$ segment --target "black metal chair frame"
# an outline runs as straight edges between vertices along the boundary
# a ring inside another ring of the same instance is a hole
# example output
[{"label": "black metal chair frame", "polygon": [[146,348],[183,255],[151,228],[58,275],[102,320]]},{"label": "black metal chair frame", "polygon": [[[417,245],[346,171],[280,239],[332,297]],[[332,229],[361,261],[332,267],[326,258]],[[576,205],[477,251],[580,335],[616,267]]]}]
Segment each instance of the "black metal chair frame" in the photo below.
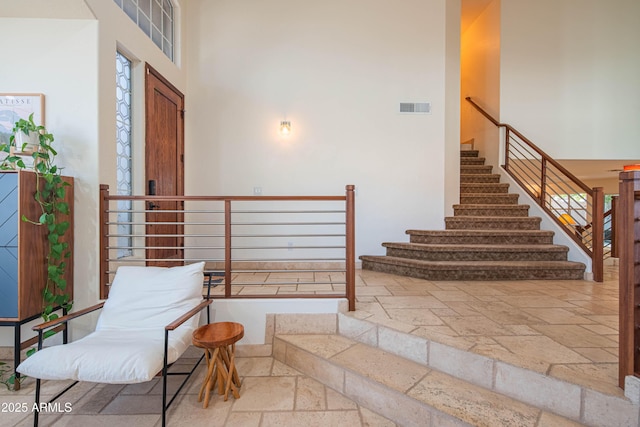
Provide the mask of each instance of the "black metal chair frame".
[{"label": "black metal chair frame", "polygon": [[[168,372],[169,367],[172,365],[168,363],[168,345],[169,333],[201,311],[205,308],[207,309],[207,323],[210,323],[210,305],[212,301],[210,294],[211,281],[209,279],[207,294],[206,298],[198,305],[165,327],[164,334],[164,354],[162,374],[163,383],[162,400],[162,426],[166,427],[166,412],[180,392],[193,373],[197,368],[204,358],[204,353],[197,361],[190,371],[182,372]],[[54,320],[33,327],[32,329],[38,333],[38,350],[42,349],[45,332],[53,327],[64,324],[65,332],[69,321],[100,309],[104,306],[103,302],[77,312],[66,315]],[[168,376],[182,375],[186,376],[175,393],[167,403],[167,386]],[[36,379],[34,421],[34,426],[38,427],[40,407],[41,409],[40,397],[41,379]],[[47,404],[53,403],[78,383],[80,381],[75,381],[53,397]]]}]

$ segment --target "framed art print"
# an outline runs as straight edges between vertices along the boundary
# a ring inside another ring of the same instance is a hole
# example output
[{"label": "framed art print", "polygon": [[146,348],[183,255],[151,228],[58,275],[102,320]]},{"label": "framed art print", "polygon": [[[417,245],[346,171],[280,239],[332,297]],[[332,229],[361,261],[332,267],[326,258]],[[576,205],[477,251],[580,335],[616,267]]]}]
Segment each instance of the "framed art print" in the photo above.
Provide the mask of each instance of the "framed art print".
[{"label": "framed art print", "polygon": [[0,93],[0,145],[9,142],[9,138],[15,123],[21,118],[26,120],[33,113],[34,121],[36,125],[45,125],[44,94],[30,93]]}]

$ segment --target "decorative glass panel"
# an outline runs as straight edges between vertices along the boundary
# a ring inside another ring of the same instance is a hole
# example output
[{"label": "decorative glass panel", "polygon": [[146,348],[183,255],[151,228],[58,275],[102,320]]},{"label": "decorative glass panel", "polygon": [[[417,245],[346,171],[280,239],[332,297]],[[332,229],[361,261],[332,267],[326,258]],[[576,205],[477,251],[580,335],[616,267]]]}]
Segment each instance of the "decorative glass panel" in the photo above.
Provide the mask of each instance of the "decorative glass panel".
[{"label": "decorative glass panel", "polygon": [[174,37],[174,20],[173,7],[171,1],[167,0],[113,0],[138,26],[148,37],[152,38],[153,42],[173,61],[174,55],[174,47],[173,43]]},{"label": "decorative glass panel", "polygon": [[[132,195],[132,187],[131,130],[132,125],[131,114],[131,62],[118,51],[116,57],[116,149],[117,158],[116,162],[117,194],[122,195]],[[132,246],[132,225],[123,223],[132,223],[131,201],[118,201],[118,222],[122,223],[118,227],[118,258],[132,255],[132,250],[127,248]]]}]

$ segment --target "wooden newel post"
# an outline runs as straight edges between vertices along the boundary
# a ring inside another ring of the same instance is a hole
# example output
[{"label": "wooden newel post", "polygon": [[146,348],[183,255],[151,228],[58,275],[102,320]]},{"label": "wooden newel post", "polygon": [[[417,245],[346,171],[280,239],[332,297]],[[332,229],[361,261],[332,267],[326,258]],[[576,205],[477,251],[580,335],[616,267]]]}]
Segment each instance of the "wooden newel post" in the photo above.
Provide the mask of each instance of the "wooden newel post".
[{"label": "wooden newel post", "polygon": [[232,253],[231,246],[232,248],[231,236],[232,232],[231,219],[231,200],[225,200],[225,258],[224,262],[225,276],[225,298],[229,298],[231,295],[231,272],[232,266],[231,259]]},{"label": "wooden newel post", "polygon": [[612,196],[611,203],[611,218],[610,237],[611,253],[611,257],[615,258],[619,257],[617,234],[617,220],[618,204],[619,196]]},{"label": "wooden newel post", "polygon": [[620,173],[619,188],[619,197],[617,213],[617,233],[616,238],[618,246],[619,265],[619,384],[623,389],[626,375],[640,375],[640,353],[638,349],[640,342],[640,331],[637,327],[640,323],[640,272],[640,208],[640,171],[630,171]]},{"label": "wooden newel post", "polygon": [[594,277],[594,281],[599,282],[603,282],[604,278],[604,247],[604,194],[602,186],[593,188],[592,215],[592,269]]},{"label": "wooden newel post", "polygon": [[349,311],[355,311],[355,227],[355,185],[347,185],[346,188],[346,270],[346,294],[348,301]]},{"label": "wooden newel post", "polygon": [[100,299],[107,299],[109,290],[108,286],[109,280],[109,265],[108,261],[109,257],[108,242],[109,229],[108,220],[109,216],[108,212],[109,208],[109,185],[101,184],[99,188],[99,269],[100,267],[99,279],[100,283],[99,288]]}]

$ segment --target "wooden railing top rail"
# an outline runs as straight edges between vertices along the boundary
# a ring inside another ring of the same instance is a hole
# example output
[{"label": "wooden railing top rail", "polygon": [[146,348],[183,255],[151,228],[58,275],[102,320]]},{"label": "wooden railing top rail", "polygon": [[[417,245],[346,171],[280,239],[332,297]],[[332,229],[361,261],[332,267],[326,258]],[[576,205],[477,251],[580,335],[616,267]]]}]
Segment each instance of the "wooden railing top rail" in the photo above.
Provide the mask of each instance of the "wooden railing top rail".
[{"label": "wooden railing top rail", "polygon": [[551,164],[571,180],[576,185],[586,192],[588,195],[593,196],[593,189],[589,187],[564,167],[532,142],[509,124],[499,122],[469,97],[464,98],[477,110],[497,127],[502,127],[506,128],[511,132],[518,136],[521,140],[525,142],[547,162]]},{"label": "wooden railing top rail", "polygon": [[[138,200],[145,201],[228,201],[342,201],[346,200],[346,196],[183,196],[179,195],[171,196],[152,195],[144,196],[111,195],[107,196],[109,200],[130,200],[134,201]],[[347,186],[347,191],[353,191],[354,186]]]}]

